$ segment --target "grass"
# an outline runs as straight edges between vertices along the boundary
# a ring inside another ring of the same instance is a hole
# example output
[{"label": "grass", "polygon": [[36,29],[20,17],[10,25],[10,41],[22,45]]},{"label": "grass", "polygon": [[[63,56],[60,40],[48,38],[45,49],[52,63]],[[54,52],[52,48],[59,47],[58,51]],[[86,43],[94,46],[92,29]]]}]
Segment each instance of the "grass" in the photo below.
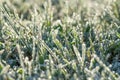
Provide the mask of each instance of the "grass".
[{"label": "grass", "polygon": [[101,1],[95,0],[70,0],[72,1],[64,0],[39,0],[34,0],[34,2],[31,0],[18,0],[20,1],[12,0],[1,0],[0,7],[0,80],[120,80],[120,71],[119,69],[120,65],[119,59],[120,61],[120,53],[119,55],[120,47],[120,13],[119,7],[120,0],[105,0]]}]

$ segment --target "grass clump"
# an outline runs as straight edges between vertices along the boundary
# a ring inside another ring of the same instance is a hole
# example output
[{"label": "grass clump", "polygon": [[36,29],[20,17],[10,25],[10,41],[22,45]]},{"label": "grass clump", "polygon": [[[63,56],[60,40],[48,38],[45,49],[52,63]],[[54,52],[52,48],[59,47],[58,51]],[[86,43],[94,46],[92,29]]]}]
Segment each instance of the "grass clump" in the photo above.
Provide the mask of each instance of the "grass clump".
[{"label": "grass clump", "polygon": [[4,0],[1,0],[0,9],[0,79],[3,80],[5,79],[10,80],[39,80],[43,79],[44,80],[118,80],[120,74],[119,67],[120,61],[119,63],[120,57],[119,53],[120,43],[120,33],[119,28],[120,22],[120,18],[119,14],[120,14],[119,6],[120,0],[105,0],[101,1],[93,0],[75,0],[71,1],[65,0],[45,0],[47,1],[41,0],[33,0],[35,1],[29,0],[18,0],[20,1],[12,0],[8,1]]}]

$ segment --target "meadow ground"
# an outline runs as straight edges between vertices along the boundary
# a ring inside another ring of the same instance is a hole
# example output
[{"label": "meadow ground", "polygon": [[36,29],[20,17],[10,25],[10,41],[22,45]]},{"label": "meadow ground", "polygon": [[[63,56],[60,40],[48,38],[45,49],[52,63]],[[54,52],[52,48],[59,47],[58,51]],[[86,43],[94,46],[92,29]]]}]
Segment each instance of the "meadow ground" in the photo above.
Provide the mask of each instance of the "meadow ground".
[{"label": "meadow ground", "polygon": [[120,80],[120,22],[120,0],[0,0],[0,80]]}]

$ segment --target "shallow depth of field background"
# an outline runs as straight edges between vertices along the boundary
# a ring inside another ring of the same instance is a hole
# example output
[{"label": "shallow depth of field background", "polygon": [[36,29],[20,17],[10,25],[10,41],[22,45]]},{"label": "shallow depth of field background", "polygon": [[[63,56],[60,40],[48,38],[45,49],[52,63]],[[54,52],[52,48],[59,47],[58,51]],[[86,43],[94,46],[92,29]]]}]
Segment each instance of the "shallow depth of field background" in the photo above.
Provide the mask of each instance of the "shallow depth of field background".
[{"label": "shallow depth of field background", "polygon": [[119,80],[120,78],[120,4],[120,0],[0,0],[0,80]]}]

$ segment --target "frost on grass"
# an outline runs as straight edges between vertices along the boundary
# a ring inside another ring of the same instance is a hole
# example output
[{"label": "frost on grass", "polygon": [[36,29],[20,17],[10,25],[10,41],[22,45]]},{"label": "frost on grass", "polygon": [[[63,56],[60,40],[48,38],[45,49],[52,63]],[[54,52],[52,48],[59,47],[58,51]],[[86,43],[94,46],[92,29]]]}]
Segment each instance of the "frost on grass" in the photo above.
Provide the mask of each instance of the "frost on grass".
[{"label": "frost on grass", "polygon": [[119,80],[120,70],[120,57],[119,53],[120,43],[120,34],[119,30],[120,20],[120,12],[119,8],[120,0],[105,0],[101,1],[95,0],[49,0],[18,0],[20,1],[12,0],[1,0],[0,7],[0,80],[8,79],[15,80],[60,80],[115,80]]}]

